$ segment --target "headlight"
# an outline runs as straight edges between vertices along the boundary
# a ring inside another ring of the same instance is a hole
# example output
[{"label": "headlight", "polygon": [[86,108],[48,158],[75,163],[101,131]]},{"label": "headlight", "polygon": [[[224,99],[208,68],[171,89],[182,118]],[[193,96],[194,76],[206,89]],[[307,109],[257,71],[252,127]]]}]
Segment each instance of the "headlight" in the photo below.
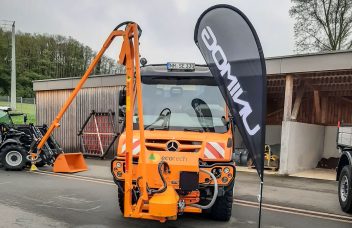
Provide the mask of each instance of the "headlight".
[{"label": "headlight", "polygon": [[215,169],[214,167],[211,171],[214,175],[216,178],[220,178],[221,176],[221,172],[222,172],[221,168],[217,167]]},{"label": "headlight", "polygon": [[228,179],[227,177],[223,177],[222,180],[223,183],[225,183],[229,180]]},{"label": "headlight", "polygon": [[117,168],[121,168],[121,163],[119,162],[117,162],[116,165]]},{"label": "headlight", "polygon": [[230,172],[230,168],[226,167],[225,167],[223,171],[226,175],[227,174]]}]

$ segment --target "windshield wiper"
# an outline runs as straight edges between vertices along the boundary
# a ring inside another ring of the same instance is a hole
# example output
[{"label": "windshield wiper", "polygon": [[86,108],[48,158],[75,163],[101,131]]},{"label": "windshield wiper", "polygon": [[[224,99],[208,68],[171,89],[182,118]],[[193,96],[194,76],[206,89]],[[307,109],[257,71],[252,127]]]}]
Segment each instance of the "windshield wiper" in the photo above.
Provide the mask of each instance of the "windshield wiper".
[{"label": "windshield wiper", "polygon": [[204,132],[204,130],[202,129],[197,129],[185,128],[184,131],[188,131],[197,132]]},{"label": "windshield wiper", "polygon": [[164,108],[160,113],[157,119],[151,124],[145,127],[144,129],[147,130],[151,128],[151,126],[155,125],[157,122],[162,120],[163,121],[161,125],[162,130],[169,129],[169,125],[171,113],[171,110],[168,108]]},{"label": "windshield wiper", "polygon": [[149,127],[144,129],[147,130],[151,130],[149,131],[158,130],[169,130],[169,128],[167,127],[153,127],[147,126]]}]

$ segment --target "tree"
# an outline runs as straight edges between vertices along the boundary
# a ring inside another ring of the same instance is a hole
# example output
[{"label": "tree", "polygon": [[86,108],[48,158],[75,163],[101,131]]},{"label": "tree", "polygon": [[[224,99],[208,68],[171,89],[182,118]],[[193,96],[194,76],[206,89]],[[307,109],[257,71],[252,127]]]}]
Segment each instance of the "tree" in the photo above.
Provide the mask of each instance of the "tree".
[{"label": "tree", "polygon": [[296,19],[294,29],[297,51],[302,52],[343,50],[352,49],[352,0],[291,0],[294,5],[290,8],[290,16]]},{"label": "tree", "polygon": [[11,46],[10,48],[11,40],[11,32],[7,32],[3,31],[0,27],[0,95],[7,94],[11,93],[10,92],[10,84],[11,76],[10,78],[11,70]]},{"label": "tree", "polygon": [[[32,81],[35,80],[55,78],[72,77],[82,76],[92,61],[96,54],[91,48],[82,44],[71,37],[67,38],[59,35],[47,35],[24,33],[18,32],[16,35],[16,60],[17,82],[17,95],[25,97],[30,97],[34,96]],[[10,91],[11,55],[11,33],[0,30],[0,95],[9,95]],[[122,68],[113,59],[103,56],[94,72],[96,74],[109,74],[120,73]]]}]

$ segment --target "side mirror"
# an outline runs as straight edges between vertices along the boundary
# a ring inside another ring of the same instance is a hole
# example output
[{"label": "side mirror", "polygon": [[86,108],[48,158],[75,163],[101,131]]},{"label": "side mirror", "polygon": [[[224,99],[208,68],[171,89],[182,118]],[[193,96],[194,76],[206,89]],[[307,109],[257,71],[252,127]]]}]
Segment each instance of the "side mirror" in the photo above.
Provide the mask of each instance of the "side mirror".
[{"label": "side mirror", "polygon": [[223,123],[227,128],[228,130],[230,128],[231,118],[230,116],[227,120],[225,116],[222,116],[221,119]]},{"label": "side mirror", "polygon": [[141,58],[140,60],[140,64],[144,67],[147,63],[147,59],[145,58]]},{"label": "side mirror", "polygon": [[27,120],[28,120],[27,114],[24,114],[23,117],[24,124],[27,124]]},{"label": "side mirror", "polygon": [[126,106],[119,106],[119,110],[118,114],[119,112],[119,117],[123,117],[124,118],[126,114]]},{"label": "side mirror", "polygon": [[119,91],[119,106],[121,107],[126,105],[126,89],[125,87]]}]

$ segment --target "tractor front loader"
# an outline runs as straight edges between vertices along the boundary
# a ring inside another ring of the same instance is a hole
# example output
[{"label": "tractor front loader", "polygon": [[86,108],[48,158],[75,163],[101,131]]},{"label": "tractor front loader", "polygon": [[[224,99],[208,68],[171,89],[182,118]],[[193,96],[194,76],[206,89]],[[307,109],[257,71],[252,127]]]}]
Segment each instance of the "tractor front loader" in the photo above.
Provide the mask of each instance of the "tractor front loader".
[{"label": "tractor front loader", "polygon": [[[0,107],[0,166],[3,165],[6,170],[23,170],[29,163],[27,157],[30,156],[28,152],[33,144],[44,135],[47,130],[47,125],[42,125],[36,126],[32,123],[27,124],[27,115],[23,113],[13,112],[10,107]],[[53,165],[57,156],[62,153],[62,149],[54,137],[50,137],[44,146],[38,160],[37,166]],[[19,124],[15,124],[13,121],[13,116],[23,116],[23,123]]]}]

